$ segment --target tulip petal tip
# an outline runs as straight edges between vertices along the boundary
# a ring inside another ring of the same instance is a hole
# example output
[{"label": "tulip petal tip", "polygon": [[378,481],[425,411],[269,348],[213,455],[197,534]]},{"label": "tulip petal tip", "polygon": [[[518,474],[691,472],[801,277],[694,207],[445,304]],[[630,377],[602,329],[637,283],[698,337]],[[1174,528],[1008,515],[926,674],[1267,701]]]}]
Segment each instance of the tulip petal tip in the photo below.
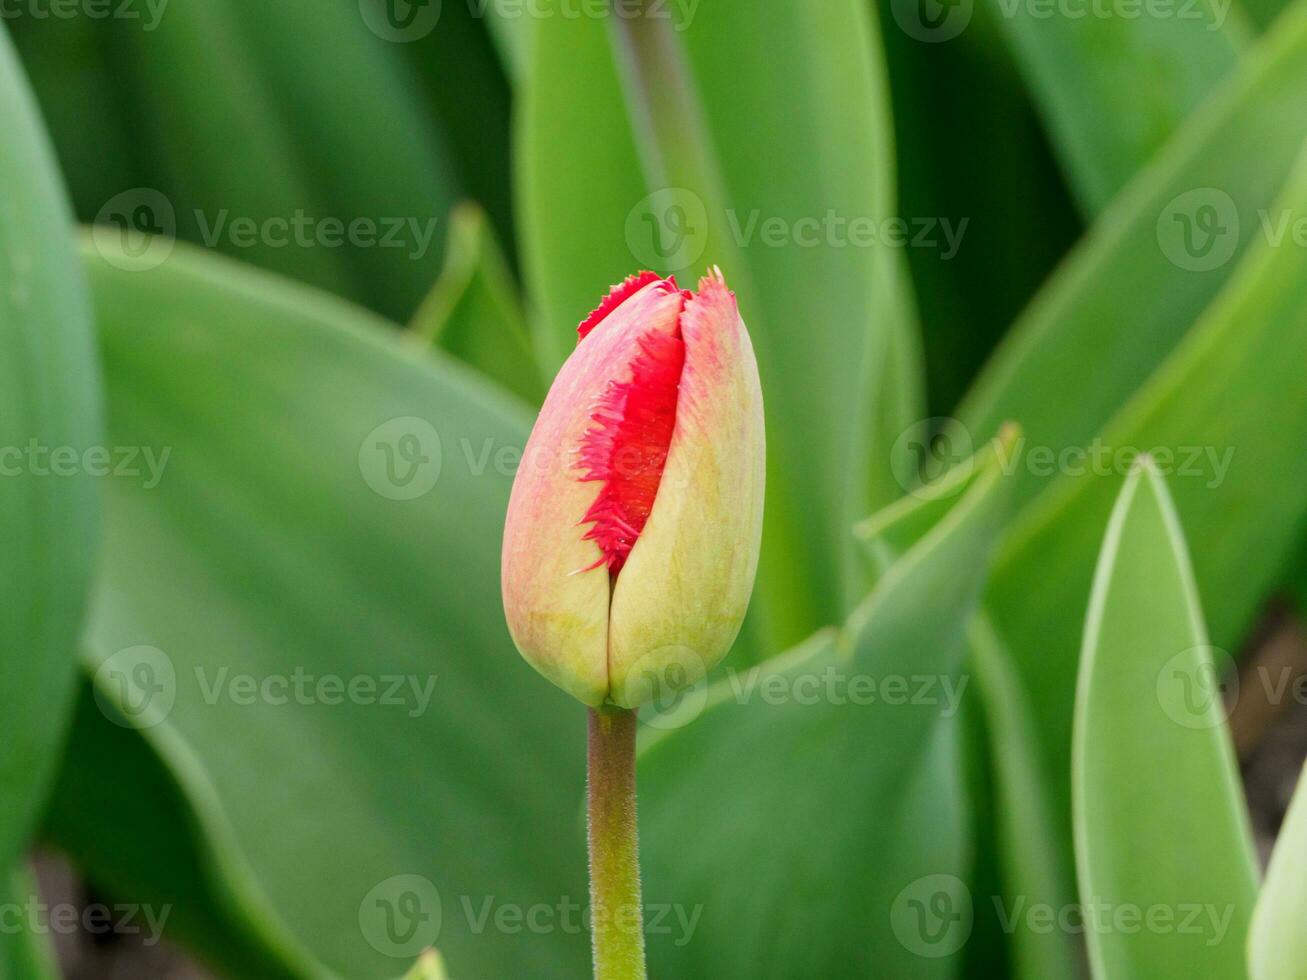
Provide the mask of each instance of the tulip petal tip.
[{"label": "tulip petal tip", "polygon": [[[577,329],[578,343],[582,340],[611,313],[630,297],[648,285],[661,279],[657,273],[645,270],[627,277],[622,282],[613,286],[596,307],[582,320]],[[671,282],[675,288],[674,278]]]}]

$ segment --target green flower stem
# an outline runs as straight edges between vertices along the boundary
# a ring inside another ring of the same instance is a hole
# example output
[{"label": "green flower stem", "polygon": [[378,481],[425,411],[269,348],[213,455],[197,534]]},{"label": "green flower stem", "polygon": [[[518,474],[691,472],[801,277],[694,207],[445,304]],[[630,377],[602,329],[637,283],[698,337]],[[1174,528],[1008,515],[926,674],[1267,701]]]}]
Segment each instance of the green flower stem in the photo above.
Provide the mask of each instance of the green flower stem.
[{"label": "green flower stem", "polygon": [[593,957],[596,980],[642,980],[646,977],[638,845],[635,769],[636,711],[602,706],[588,711],[588,829]]}]

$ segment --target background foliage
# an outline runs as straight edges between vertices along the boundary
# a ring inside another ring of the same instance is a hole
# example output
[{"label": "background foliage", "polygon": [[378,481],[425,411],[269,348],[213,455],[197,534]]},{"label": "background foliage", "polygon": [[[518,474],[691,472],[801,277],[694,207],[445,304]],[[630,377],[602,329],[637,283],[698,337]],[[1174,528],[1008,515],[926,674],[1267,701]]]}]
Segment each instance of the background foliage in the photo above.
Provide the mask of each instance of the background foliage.
[{"label": "background foliage", "polygon": [[[582,712],[516,658],[498,606],[498,540],[517,455],[576,324],[610,283],[643,266],[692,281],[713,262],[726,270],[757,348],[768,417],[768,501],[760,575],[744,634],[714,681],[643,713],[640,799],[654,976],[1304,977],[1306,803],[1294,802],[1263,884],[1240,774],[1298,688],[1265,684],[1266,638],[1302,597],[1307,483],[1307,7],[1304,0],[883,0],[776,1],[248,0],[5,5],[0,52],[0,530],[0,854],[11,912],[36,901],[23,855],[40,844],[65,853],[106,902],[167,912],[166,935],[220,976],[396,978],[434,943],[456,977],[585,975]],[[53,977],[51,918],[23,913],[3,920],[0,977]],[[1192,907],[1221,921],[1190,933],[1176,924]],[[1288,658],[1291,681],[1307,671],[1301,641]]]}]

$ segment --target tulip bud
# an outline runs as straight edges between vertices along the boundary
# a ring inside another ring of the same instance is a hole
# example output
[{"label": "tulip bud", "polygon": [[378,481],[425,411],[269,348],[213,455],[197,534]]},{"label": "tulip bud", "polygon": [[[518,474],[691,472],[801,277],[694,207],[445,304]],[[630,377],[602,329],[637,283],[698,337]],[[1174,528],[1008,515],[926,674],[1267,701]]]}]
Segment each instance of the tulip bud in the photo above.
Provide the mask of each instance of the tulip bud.
[{"label": "tulip bud", "polygon": [[508,628],[523,657],[539,672],[589,706],[610,702],[631,709],[675,686],[693,685],[725,655],[740,630],[756,573],[763,511],[765,447],[761,391],[752,347],[732,294],[716,269],[693,292],[647,271],[616,286],[578,329],[579,344],[557,375],[530,436],[512,489],[503,542],[502,587]]}]

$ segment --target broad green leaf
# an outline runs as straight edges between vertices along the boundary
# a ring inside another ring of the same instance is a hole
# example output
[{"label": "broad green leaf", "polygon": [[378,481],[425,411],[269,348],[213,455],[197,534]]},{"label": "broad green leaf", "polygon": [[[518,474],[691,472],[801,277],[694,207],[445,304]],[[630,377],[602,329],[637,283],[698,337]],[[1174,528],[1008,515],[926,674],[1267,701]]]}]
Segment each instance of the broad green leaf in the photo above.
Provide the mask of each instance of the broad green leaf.
[{"label": "broad green leaf", "polygon": [[110,453],[100,437],[99,382],[94,354],[90,304],[73,242],[71,214],[33,98],[5,33],[0,28],[0,179],[7,191],[0,197],[0,543],[0,773],[0,874],[12,866],[31,831],[53,769],[71,703],[77,635],[81,625],[97,532],[97,502],[93,478]]},{"label": "broad green leaf", "polygon": [[1084,212],[1095,216],[1165,143],[1184,120],[1236,66],[1248,46],[1249,32],[1241,9],[1230,0],[1203,0],[1130,17],[1123,8],[1110,10],[1108,17],[1081,7],[1058,8],[1023,0],[986,0],[997,8],[999,22],[1022,66]]},{"label": "broad green leaf", "polygon": [[1266,880],[1256,901],[1248,938],[1248,967],[1251,980],[1304,980],[1307,976],[1307,936],[1302,927],[1307,918],[1307,880],[1302,872],[1307,862],[1307,781],[1300,776],[1288,812],[1279,832],[1267,871]]},{"label": "broad green leaf", "polygon": [[418,309],[410,326],[419,337],[473,366],[532,405],[540,404],[545,390],[516,288],[483,211],[475,205],[463,204],[452,211],[450,237],[446,250],[446,261],[439,280]]},{"label": "broad green leaf", "polygon": [[48,807],[42,834],[47,842],[65,852],[96,886],[122,901],[170,909],[166,925],[169,938],[187,945],[229,975],[283,980],[324,975],[271,906],[245,859],[200,761],[171,724],[138,729],[116,704],[116,681],[103,673],[97,681],[89,664],[85,670],[65,756]]},{"label": "broad green leaf", "polygon": [[[533,53],[519,111],[517,185],[524,257],[542,356],[555,366],[569,349],[572,329],[609,285],[641,266],[681,274],[689,286],[709,263],[719,263],[736,292],[757,351],[767,400],[769,475],[764,551],[755,606],[786,645],[843,616],[848,527],[866,508],[870,419],[878,387],[869,383],[886,347],[887,325],[878,319],[878,295],[886,289],[875,247],[855,247],[846,238],[848,221],[880,222],[892,212],[892,178],[887,103],[874,26],[861,0],[809,4],[730,0],[679,12],[675,5],[651,5],[635,18],[568,18],[551,7],[532,26]],[[821,225],[829,214],[844,224],[829,234]]]},{"label": "broad green leaf", "polygon": [[[988,438],[1006,418],[1020,422],[1030,445],[1055,453],[1086,445],[1176,346],[1226,283],[1246,248],[1276,231],[1281,214],[1272,210],[1307,133],[1301,107],[1307,100],[1307,4],[1301,4],[1249,56],[1240,72],[1186,122],[1163,152],[1115,199],[1088,235],[1023,315],[959,409],[961,424],[974,440]],[[1023,466],[1017,476],[1018,501],[1027,501],[1050,481]]]},{"label": "broad green leaf", "polygon": [[[1064,771],[1068,755],[1079,621],[1089,587],[1098,529],[1104,526],[1132,454],[1148,450],[1169,475],[1179,514],[1199,547],[1193,560],[1214,643],[1233,651],[1295,545],[1294,533],[1307,515],[1307,457],[1288,448],[1307,443],[1307,391],[1301,383],[1299,367],[1307,357],[1307,250],[1286,239],[1278,247],[1262,241],[1241,263],[1233,279],[1179,347],[1103,429],[1098,455],[1067,459],[1076,470],[1060,476],[1050,491],[1017,519],[996,562],[989,607],[1011,648],[1035,710],[1049,773]],[[1292,223],[1307,220],[1307,167],[1300,168],[1272,213]],[[1014,453],[1005,464],[1024,472],[1032,458]]]},{"label": "broad green leaf", "polygon": [[[115,480],[108,497],[107,538],[89,641],[100,698],[156,741],[185,747],[183,770],[173,752],[160,757],[191,807],[204,808],[204,828],[226,826],[249,881],[230,881],[220,860],[208,864],[247,918],[276,909],[269,931],[293,937],[299,955],[348,978],[396,976],[433,940],[459,972],[488,976],[573,977],[588,960],[586,936],[560,928],[541,934],[500,930],[481,916],[583,900],[585,858],[576,805],[582,793],[583,711],[519,660],[504,628],[498,585],[500,532],[511,476],[498,461],[499,449],[522,449],[529,421],[513,402],[452,361],[421,357],[383,322],[332,298],[181,246],[155,269],[88,254],[105,358],[113,442],[172,452],[149,480]],[[161,817],[142,827],[139,808],[111,797],[96,805],[103,827],[148,839],[192,832]],[[135,891],[175,888],[177,872],[146,867]],[[129,770],[122,769],[121,792],[134,793]],[[112,866],[88,867],[115,884]]]},{"label": "broad green leaf", "polygon": [[[903,977],[948,977],[969,931],[971,905],[965,886],[968,850],[956,739],[963,631],[983,581],[988,554],[1002,523],[1008,497],[996,466],[989,465],[921,540],[888,569],[841,633],[823,632],[790,653],[686,695],[677,712],[644,718],[653,731],[640,757],[643,857],[647,902],[697,917],[692,942],[683,933],[649,937],[653,973],[676,977],[876,975]],[[941,922],[920,918],[946,904]]]},{"label": "broad green leaf", "polygon": [[[980,811],[979,819],[998,823],[992,838],[998,850],[998,870],[1003,892],[992,897],[1001,914],[997,925],[1011,937],[1017,975],[1035,980],[1051,976],[1074,977],[1070,945],[1064,935],[1034,927],[1024,913],[1033,905],[1063,906],[1072,891],[1054,825],[1049,795],[1043,781],[1030,705],[1008,652],[987,616],[978,612],[967,629],[969,662],[984,715],[983,734],[990,741],[988,757],[995,799],[991,810]],[[856,527],[880,573],[920,540],[946,514],[957,495],[966,491],[985,471],[974,460],[948,471],[939,481],[917,490]],[[1008,446],[1019,434],[1011,429],[1006,435]]]},{"label": "broad green leaf", "polygon": [[11,872],[0,891],[0,901],[6,913],[4,928],[0,930],[0,980],[57,980],[60,976],[50,944],[48,917],[42,917],[41,908],[44,904],[31,875],[24,869]]},{"label": "broad green leaf", "polygon": [[127,188],[104,204],[98,220],[139,222],[363,302],[393,318],[407,318],[435,279],[440,265],[443,223],[458,187],[441,135],[397,42],[388,37],[381,3],[319,4],[301,0],[271,4],[245,0],[214,0],[208,3],[171,5],[152,31],[133,21],[101,21],[112,36],[142,154],[152,163],[149,188]]},{"label": "broad green leaf", "polygon": [[1124,483],[1106,531],[1086,619],[1076,700],[1072,779],[1077,868],[1093,976],[1102,980],[1152,980],[1163,976],[1244,977],[1244,942],[1257,885],[1257,870],[1237,766],[1225,719],[1220,677],[1229,658],[1213,657],[1179,520],[1157,467],[1144,457]]}]

